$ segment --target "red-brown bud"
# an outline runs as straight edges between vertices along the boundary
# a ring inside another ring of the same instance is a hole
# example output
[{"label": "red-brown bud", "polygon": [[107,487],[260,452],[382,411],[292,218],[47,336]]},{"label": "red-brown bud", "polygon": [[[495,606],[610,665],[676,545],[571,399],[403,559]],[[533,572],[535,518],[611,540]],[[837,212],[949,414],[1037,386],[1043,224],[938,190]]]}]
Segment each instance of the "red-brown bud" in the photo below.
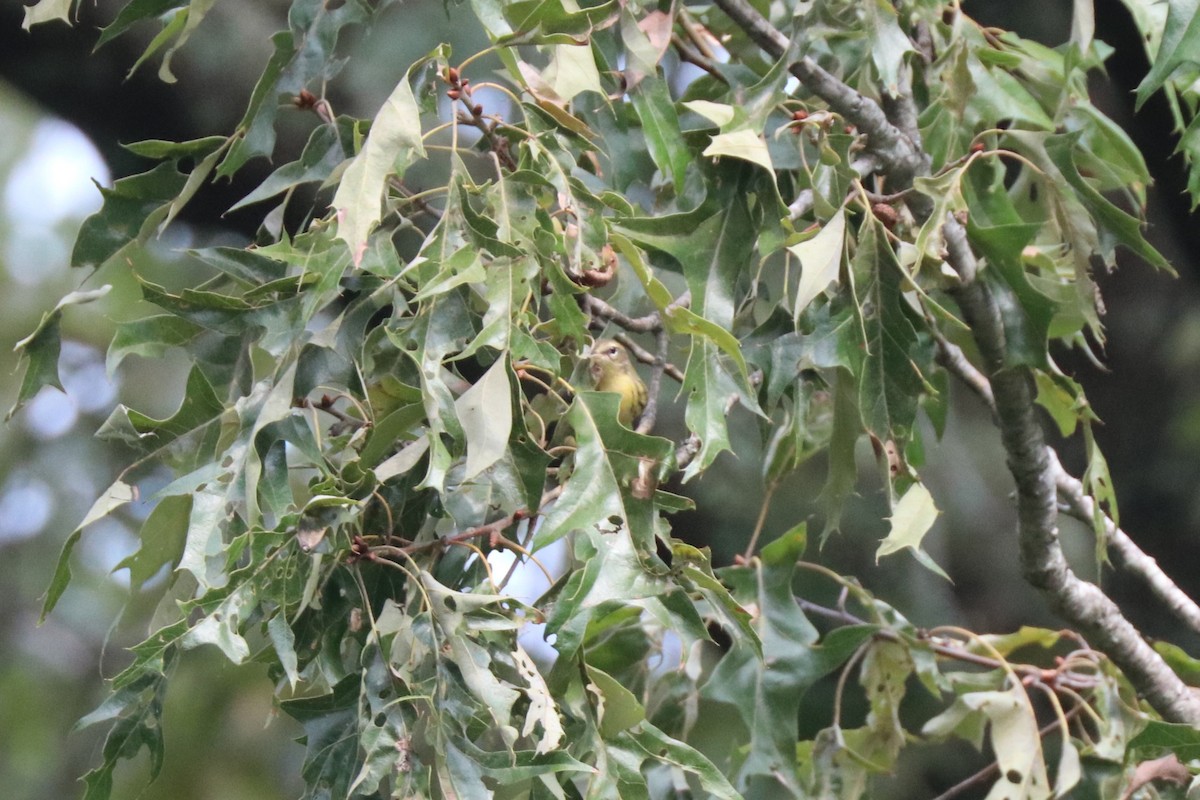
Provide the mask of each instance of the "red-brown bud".
[{"label": "red-brown bud", "polygon": [[887,203],[872,203],[871,210],[873,214],[888,230],[892,230],[898,222],[898,214],[895,208]]}]

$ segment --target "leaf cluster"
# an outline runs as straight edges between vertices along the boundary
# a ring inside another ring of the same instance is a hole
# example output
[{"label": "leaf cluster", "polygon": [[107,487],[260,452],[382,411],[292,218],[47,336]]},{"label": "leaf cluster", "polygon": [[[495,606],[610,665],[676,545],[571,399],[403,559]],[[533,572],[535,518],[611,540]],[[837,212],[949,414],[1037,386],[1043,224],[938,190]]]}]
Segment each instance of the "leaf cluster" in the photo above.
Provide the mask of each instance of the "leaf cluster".
[{"label": "leaf cluster", "polygon": [[[295,1],[237,129],[227,136],[130,145],[157,166],[116,182],[80,233],[71,262],[95,270],[126,269],[126,256],[166,228],[203,184],[274,153],[277,116],[309,114],[309,142],[234,207],[266,207],[256,242],[189,251],[200,280],[170,287],[133,272],[155,314],[121,323],[107,356],[111,371],[130,355],[186,357],[192,365],[181,407],[164,420],[121,405],[98,433],[125,442],[137,456],[71,535],[46,599],[48,614],[69,583],[71,551],[88,525],[136,498],[152,477],[171,470],[126,567],[138,592],[166,567],[161,626],[138,646],[105,705],[81,722],[112,724],[101,765],[86,777],[88,798],[108,797],[116,763],[148,747],[154,774],[164,758],[160,716],[171,667],[189,649],[213,644],[233,663],[269,663],[281,709],[305,727],[303,775],[311,797],[725,797],[862,797],[915,739],[989,740],[1003,785],[1025,798],[1067,793],[1093,764],[1127,764],[1133,747],[1173,746],[1161,721],[1130,742],[1147,717],[1112,664],[1068,634],[1029,630],[1001,638],[919,629],[850,580],[804,562],[805,524],[724,568],[671,533],[671,515],[691,504],[674,490],[738,447],[728,417],[752,418],[768,494],[817,453],[826,459],[821,540],[837,531],[857,478],[856,444],[871,442],[891,515],[880,557],[904,549],[941,574],[921,543],[939,514],[921,477],[924,429],[941,436],[949,411],[947,361],[974,353],[957,294],[964,278],[948,265],[947,225],[964,225],[1001,313],[1003,347],[986,374],[1025,369],[1061,432],[1085,437],[1099,543],[1116,502],[1083,390],[1053,364],[1051,342],[1087,348],[1103,338],[1093,266],[1113,266],[1118,246],[1169,270],[1140,232],[1148,173],[1130,138],[1090,103],[1085,82],[1107,52],[1083,27],[1059,50],[980,27],[951,3],[801,2],[774,21],[791,42],[785,59],[766,61],[752,38],[714,5],[475,0],[446,12],[487,32],[490,48],[460,59],[443,43],[396,75],[396,86],[372,120],[337,114],[321,90],[338,76],[344,30],[370,24],[391,3]],[[900,187],[879,178],[876,144],[831,103],[794,85],[787,68],[800,57],[821,65],[849,89],[885,103],[911,89],[929,174]],[[637,431],[620,424],[616,394],[591,391],[580,359],[592,340],[615,329],[650,375],[651,402]],[[163,23],[141,60],[162,55],[160,75],[214,4],[132,1],[104,31],[101,44],[150,19]],[[19,403],[55,380],[61,314],[98,292],[69,295],[19,347],[29,361]],[[797,738],[804,693],[836,673],[833,721],[810,740]],[[1169,23],[1147,91],[1195,62]],[[533,575],[556,547],[561,556],[541,597],[517,600],[512,575]],[[655,415],[675,398],[686,430],[677,442],[653,432]],[[943,709],[914,725],[900,707],[912,689]],[[67,15],[71,3],[45,0],[27,10],[27,24]],[[814,581],[847,595],[838,609],[804,600]],[[841,719],[841,696],[858,690],[870,711],[858,722]],[[1040,743],[1055,735],[1054,761]]]}]

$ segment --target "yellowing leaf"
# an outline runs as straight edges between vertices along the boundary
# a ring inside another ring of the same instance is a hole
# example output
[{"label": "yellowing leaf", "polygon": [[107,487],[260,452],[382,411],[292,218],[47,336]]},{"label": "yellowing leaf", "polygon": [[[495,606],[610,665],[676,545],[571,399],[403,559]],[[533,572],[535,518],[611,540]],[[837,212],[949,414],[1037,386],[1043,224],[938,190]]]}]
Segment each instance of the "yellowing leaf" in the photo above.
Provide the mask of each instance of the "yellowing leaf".
[{"label": "yellowing leaf", "polygon": [[712,157],[729,156],[745,160],[763,167],[769,171],[773,172],[773,167],[766,144],[762,137],[753,131],[746,128],[726,133],[720,133],[713,137],[708,147],[703,151],[703,155]]},{"label": "yellowing leaf", "polygon": [[521,735],[526,736],[533,734],[537,726],[541,726],[542,734],[534,750],[539,754],[549,753],[560,747],[564,733],[557,705],[550,689],[534,662],[522,646],[518,643],[513,654],[517,667],[526,682],[525,692],[530,701]]},{"label": "yellowing leaf", "polygon": [[876,554],[877,563],[880,557],[894,553],[906,548],[912,549],[914,556],[924,566],[949,581],[948,575],[921,549],[921,543],[923,538],[933,525],[939,513],[929,492],[922,483],[914,483],[897,504],[890,519],[891,527],[889,535],[881,542]]},{"label": "yellowing leaf", "polygon": [[27,31],[34,25],[54,20],[61,20],[70,24],[69,16],[72,3],[72,0],[42,0],[34,5],[26,7],[22,24],[23,29]]},{"label": "yellowing leaf", "polygon": [[469,480],[493,464],[503,456],[507,447],[512,424],[511,392],[507,364],[503,358],[497,360],[481,379],[456,400],[455,409],[467,441],[467,457],[463,481]]},{"label": "yellowing leaf", "polygon": [[[1018,797],[1028,800],[1042,800],[1051,796],[1051,792],[1035,714],[1023,687],[1017,685],[1006,691],[983,691],[968,693],[958,698],[951,707],[925,724],[922,734],[939,737],[955,734],[977,742],[982,738],[983,726],[990,722],[992,747],[999,765],[999,776],[987,798]],[[1071,766],[1068,761],[1063,784],[1071,782]]]},{"label": "yellowing leaf", "polygon": [[832,283],[838,282],[844,244],[845,230],[845,218],[844,209],[840,209],[813,238],[787,248],[801,263],[801,275],[794,307],[794,318],[798,318],[807,306]]},{"label": "yellowing leaf", "polygon": [[735,110],[732,106],[704,100],[695,100],[682,103],[685,107],[708,119],[719,127],[729,124],[735,117]]},{"label": "yellowing leaf", "polygon": [[545,79],[563,100],[569,101],[582,92],[591,91],[600,94],[604,93],[601,87],[599,74],[590,45],[556,45],[552,60],[544,75]]}]

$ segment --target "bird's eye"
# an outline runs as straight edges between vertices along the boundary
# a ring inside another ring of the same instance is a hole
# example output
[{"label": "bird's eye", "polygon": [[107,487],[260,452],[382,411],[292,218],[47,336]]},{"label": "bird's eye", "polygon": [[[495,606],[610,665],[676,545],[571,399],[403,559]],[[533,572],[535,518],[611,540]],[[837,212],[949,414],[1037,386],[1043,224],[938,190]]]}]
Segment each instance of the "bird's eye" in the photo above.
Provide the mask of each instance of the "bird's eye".
[{"label": "bird's eye", "polygon": [[607,349],[607,354],[611,357],[616,357],[619,352],[619,348],[615,345],[614,345]]}]

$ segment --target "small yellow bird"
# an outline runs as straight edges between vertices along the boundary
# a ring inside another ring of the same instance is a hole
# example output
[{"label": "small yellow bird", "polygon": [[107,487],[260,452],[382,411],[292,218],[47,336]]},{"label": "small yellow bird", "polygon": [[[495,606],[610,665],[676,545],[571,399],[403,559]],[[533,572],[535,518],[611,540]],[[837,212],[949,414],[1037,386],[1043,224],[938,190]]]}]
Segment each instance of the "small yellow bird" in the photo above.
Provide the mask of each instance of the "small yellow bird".
[{"label": "small yellow bird", "polygon": [[588,360],[588,370],[595,389],[604,392],[617,392],[620,396],[618,420],[627,427],[631,427],[644,410],[648,400],[647,388],[633,366],[627,349],[615,340],[606,339],[595,342]]}]

